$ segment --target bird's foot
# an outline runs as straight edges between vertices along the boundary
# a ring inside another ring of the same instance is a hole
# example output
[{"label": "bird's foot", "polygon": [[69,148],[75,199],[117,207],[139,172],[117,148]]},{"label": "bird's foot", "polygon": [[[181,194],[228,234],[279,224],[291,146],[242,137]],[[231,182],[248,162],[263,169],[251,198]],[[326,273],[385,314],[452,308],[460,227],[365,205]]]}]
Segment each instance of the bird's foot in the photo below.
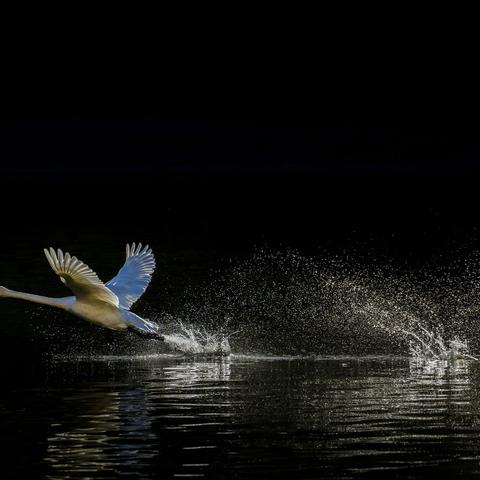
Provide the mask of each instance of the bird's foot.
[{"label": "bird's foot", "polygon": [[147,339],[153,339],[161,341],[165,341],[164,335],[159,333],[141,331],[131,327],[127,329],[133,333],[142,338]]}]

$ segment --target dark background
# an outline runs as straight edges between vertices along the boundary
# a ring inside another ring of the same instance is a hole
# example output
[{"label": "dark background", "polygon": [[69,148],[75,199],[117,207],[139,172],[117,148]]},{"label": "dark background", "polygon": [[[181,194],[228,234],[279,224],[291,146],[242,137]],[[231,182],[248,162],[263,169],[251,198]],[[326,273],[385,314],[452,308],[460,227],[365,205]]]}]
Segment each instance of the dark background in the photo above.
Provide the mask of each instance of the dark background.
[{"label": "dark background", "polygon": [[[69,295],[47,264],[41,249],[50,245],[70,251],[95,269],[104,281],[114,276],[122,261],[125,242],[147,241],[155,251],[158,266],[149,289],[133,309],[142,316],[159,320],[182,305],[184,292],[212,284],[212,269],[226,270],[263,246],[276,250],[298,249],[306,257],[329,258],[334,255],[367,265],[369,273],[387,262],[391,272],[432,272],[432,265],[449,264],[479,249],[478,185],[480,178],[480,143],[478,109],[477,51],[469,55],[465,46],[478,44],[461,18],[462,35],[457,38],[447,22],[436,19],[434,11],[422,20],[418,11],[372,12],[374,30],[345,6],[335,19],[327,12],[294,16],[289,5],[286,20],[277,18],[278,8],[262,18],[259,9],[239,8],[233,13],[198,7],[215,28],[185,5],[176,19],[167,11],[136,17],[130,7],[125,21],[112,8],[104,19],[99,9],[77,8],[73,12],[41,10],[49,22],[28,8],[20,13],[18,25],[6,14],[2,47],[0,107],[0,284],[18,290],[54,296]],[[147,342],[98,328],[61,311],[0,298],[1,385],[44,385],[36,393],[49,391],[40,360],[53,353],[146,353]],[[7,442],[22,454],[20,464],[35,469],[52,424],[48,416],[44,428],[37,414],[40,398],[18,388],[21,401],[6,411],[16,433]],[[319,334],[319,342],[329,336],[337,354],[379,353],[378,343],[365,350],[371,331],[341,336],[343,324],[339,321],[336,331]],[[303,325],[287,315],[281,329],[274,308],[260,342],[271,336],[295,337]],[[36,413],[29,431],[36,448],[25,458],[25,435],[12,412]],[[427,42],[418,42],[413,33],[416,21]],[[403,15],[407,18],[396,31],[391,22]],[[476,337],[476,312],[469,335]],[[264,34],[264,42],[255,37],[254,29]],[[67,370],[58,376],[70,380]]]},{"label": "dark background", "polygon": [[[234,16],[202,8],[178,16],[173,12],[121,21],[111,11],[105,25],[99,12],[75,12],[69,22],[56,22],[51,30],[36,18],[22,17],[22,24],[6,37],[0,125],[0,205],[5,243],[11,245],[10,235],[38,238],[53,231],[115,233],[129,238],[141,236],[162,245],[248,250],[255,244],[269,243],[306,248],[360,249],[364,245],[392,256],[422,258],[434,249],[448,249],[452,243],[475,242],[479,166],[478,105],[475,54],[469,57],[470,29],[464,28],[457,45],[450,30],[428,17],[429,34],[422,42],[417,33],[427,33],[418,12],[405,12],[410,31],[392,25],[388,14],[370,30],[354,11],[313,15],[288,11],[288,22],[281,19],[283,12],[237,11]],[[86,13],[88,21],[75,25]]]},{"label": "dark background", "polygon": [[[28,68],[6,89],[0,124],[0,205],[1,225],[0,284],[16,289],[61,296],[68,293],[54,278],[43,257],[42,248],[50,245],[68,250],[92,266],[105,281],[116,273],[126,241],[148,242],[155,251],[159,267],[144,302],[137,305],[139,315],[150,305],[166,313],[182,300],[182,292],[207,282],[212,268],[224,268],[264,246],[274,249],[298,249],[301,253],[325,258],[335,254],[363,262],[390,263],[396,271],[420,271],[434,264],[449,264],[479,248],[478,195],[480,140],[472,97],[467,104],[459,93],[452,105],[433,83],[423,82],[421,76],[391,84],[378,78],[373,83],[354,75],[358,68],[318,83],[301,65],[291,65],[287,73],[254,63],[248,70],[224,59],[213,67],[197,56],[196,60],[178,58],[176,62],[163,59],[158,66],[160,74],[153,77],[132,64],[128,76],[109,68],[84,70],[81,65],[59,63],[53,71],[48,64],[26,62]],[[34,318],[23,324],[21,319],[38,311],[37,307],[6,299],[3,332],[9,339],[4,351],[47,351],[51,348],[32,334],[32,324],[44,327],[49,317]],[[57,331],[109,340],[115,337],[78,319],[70,324],[58,313]]]},{"label": "dark background", "polygon": [[285,118],[255,118],[255,112],[201,117],[186,114],[184,118],[158,114],[141,115],[128,110],[124,116],[58,114],[4,119],[1,130],[2,168],[0,183],[3,238],[37,232],[47,232],[54,228],[76,231],[94,230],[124,234],[126,240],[144,233],[150,238],[175,247],[246,249],[261,244],[314,248],[324,245],[334,248],[360,248],[365,245],[393,255],[422,257],[432,251],[475,240],[478,221],[477,193],[480,147],[477,129],[435,125],[383,126],[331,124],[317,124],[308,115],[303,123]]}]

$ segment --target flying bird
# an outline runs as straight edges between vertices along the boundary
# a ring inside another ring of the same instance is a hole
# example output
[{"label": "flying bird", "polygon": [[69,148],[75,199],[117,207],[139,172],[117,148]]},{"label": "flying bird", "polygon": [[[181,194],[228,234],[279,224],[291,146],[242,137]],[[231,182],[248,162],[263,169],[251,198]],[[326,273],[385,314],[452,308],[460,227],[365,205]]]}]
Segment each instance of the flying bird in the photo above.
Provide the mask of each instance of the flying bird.
[{"label": "flying bird", "polygon": [[108,282],[104,284],[90,267],[74,256],[52,248],[44,250],[48,262],[63,283],[73,292],[74,296],[59,298],[54,298],[14,291],[0,285],[0,297],[16,298],[60,308],[69,312],[90,322],[112,330],[123,331],[130,330],[143,336],[155,338],[163,341],[163,337],[159,332],[159,325],[142,318],[130,311],[131,306],[140,298],[148,286],[155,268],[155,259],[151,249],[147,245],[143,247],[141,243],[137,245],[134,243],[126,246],[126,261],[115,277]]}]

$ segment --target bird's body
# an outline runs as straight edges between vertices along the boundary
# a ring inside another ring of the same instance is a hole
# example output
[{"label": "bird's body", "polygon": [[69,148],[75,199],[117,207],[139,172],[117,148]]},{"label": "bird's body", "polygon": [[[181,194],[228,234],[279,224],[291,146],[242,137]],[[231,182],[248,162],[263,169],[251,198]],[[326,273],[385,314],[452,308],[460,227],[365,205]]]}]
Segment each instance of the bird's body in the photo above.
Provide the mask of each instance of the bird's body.
[{"label": "bird's body", "polygon": [[72,304],[67,306],[67,310],[76,315],[92,323],[114,330],[123,330],[127,328],[127,319],[123,314],[122,309],[114,306],[106,302],[101,301],[87,302],[77,301]]},{"label": "bird's body", "polygon": [[124,331],[130,329],[142,335],[163,339],[157,325],[140,317],[129,310],[131,306],[145,292],[155,268],[155,261],[152,251],[146,246],[132,244],[126,248],[126,261],[115,278],[104,284],[90,268],[75,257],[61,251],[52,249],[45,250],[45,254],[52,268],[62,281],[76,295],[62,298],[53,298],[13,291],[0,286],[0,297],[10,297],[48,305],[63,309],[90,322],[112,330]]}]

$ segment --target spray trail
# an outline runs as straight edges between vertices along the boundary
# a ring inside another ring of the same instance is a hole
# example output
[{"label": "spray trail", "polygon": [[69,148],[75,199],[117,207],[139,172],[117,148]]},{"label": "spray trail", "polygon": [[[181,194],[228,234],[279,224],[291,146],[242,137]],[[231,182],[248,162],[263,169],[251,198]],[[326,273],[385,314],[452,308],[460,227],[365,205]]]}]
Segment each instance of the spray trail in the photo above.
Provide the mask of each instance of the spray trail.
[{"label": "spray trail", "polygon": [[[198,330],[206,329],[226,338],[231,331],[240,332],[231,340],[234,352],[272,354],[406,354],[436,358],[446,358],[453,355],[463,358],[473,358],[468,349],[469,340],[475,340],[461,312],[472,312],[473,297],[459,294],[459,290],[466,291],[465,282],[455,284],[452,276],[422,271],[416,276],[409,272],[401,274],[391,265],[362,265],[349,258],[327,257],[307,257],[295,251],[282,252],[267,250],[259,250],[245,260],[237,262],[227,271],[212,273],[212,279],[202,287],[187,292],[174,316]],[[187,339],[195,346],[192,335],[185,332],[176,338],[177,343]]]}]

